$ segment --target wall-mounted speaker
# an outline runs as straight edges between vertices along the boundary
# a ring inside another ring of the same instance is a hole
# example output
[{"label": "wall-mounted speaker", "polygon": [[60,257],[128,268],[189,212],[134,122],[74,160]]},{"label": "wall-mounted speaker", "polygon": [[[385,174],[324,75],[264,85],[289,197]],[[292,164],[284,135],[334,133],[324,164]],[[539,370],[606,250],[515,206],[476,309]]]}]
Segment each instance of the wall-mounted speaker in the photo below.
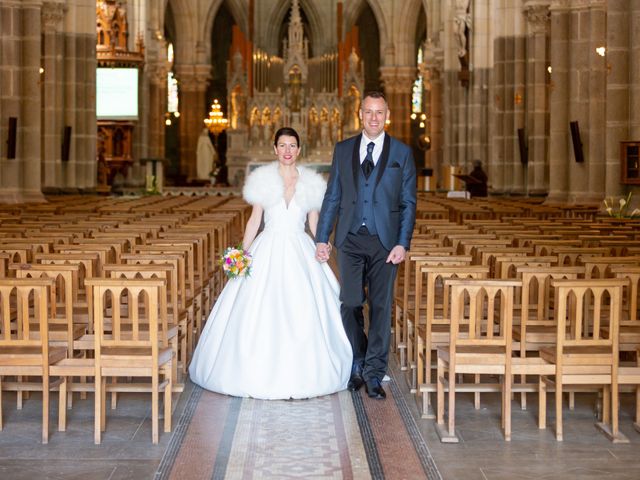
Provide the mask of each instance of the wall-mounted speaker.
[{"label": "wall-mounted speaker", "polygon": [[578,121],[571,121],[570,124],[570,130],[571,134],[574,153],[574,157],[576,162],[580,163],[584,162],[584,157],[581,139],[580,136],[579,125]]},{"label": "wall-mounted speaker", "polygon": [[524,128],[518,128],[517,130],[520,159],[522,164],[528,164],[528,149],[525,130]]},{"label": "wall-mounted speaker", "polygon": [[64,162],[68,162],[70,158],[71,139],[72,127],[70,126],[65,126],[63,131],[63,135],[61,151],[61,160]]},{"label": "wall-mounted speaker", "polygon": [[17,135],[17,117],[9,117],[8,129],[7,140],[7,159],[16,159]]}]

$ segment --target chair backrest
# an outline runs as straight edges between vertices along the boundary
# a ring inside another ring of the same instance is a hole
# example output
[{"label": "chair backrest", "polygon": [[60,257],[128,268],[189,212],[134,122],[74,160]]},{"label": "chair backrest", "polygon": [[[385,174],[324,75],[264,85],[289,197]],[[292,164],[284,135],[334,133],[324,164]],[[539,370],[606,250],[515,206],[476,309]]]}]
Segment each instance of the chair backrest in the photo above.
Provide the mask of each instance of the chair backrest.
[{"label": "chair backrest", "polygon": [[[522,284],[517,280],[458,279],[449,279],[444,282],[451,292],[450,349],[452,359],[459,346],[486,347],[499,347],[500,352],[507,357],[511,357],[513,309],[514,289]],[[468,324],[468,333],[461,337],[460,325]]]},{"label": "chair backrest", "polygon": [[[495,257],[495,262],[496,276],[501,279],[517,278],[521,278],[521,274],[517,270],[517,268],[523,266],[546,267],[551,267],[557,263],[557,256],[544,256],[540,257],[534,256],[522,256],[500,255]],[[515,301],[520,301],[517,297]]]},{"label": "chair backrest", "polygon": [[614,276],[611,270],[613,266],[620,265],[640,265],[640,256],[624,256],[614,257],[606,255],[608,256],[583,256],[582,261],[585,267],[585,278],[612,278]]},{"label": "chair backrest", "polygon": [[126,264],[137,265],[171,265],[174,273],[168,288],[171,290],[173,299],[174,285],[179,308],[186,308],[186,292],[185,269],[185,260],[183,255],[175,253],[162,255],[155,253],[134,253],[130,254],[123,254],[122,259]]},{"label": "chair backrest", "polygon": [[[87,285],[91,288],[93,296],[95,331],[95,348],[96,362],[104,350],[108,349],[111,354],[116,355],[122,349],[151,349],[151,356],[157,359],[161,339],[163,347],[168,345],[166,315],[163,319],[158,307],[162,288],[166,285],[163,279],[111,279],[93,278],[86,281]],[[126,305],[121,303],[123,298],[127,299]]]},{"label": "chair backrest", "polygon": [[628,284],[623,290],[623,300],[622,302],[623,308],[622,312],[621,325],[640,326],[640,312],[638,312],[640,291],[640,266],[635,266],[624,265],[620,266],[612,266],[611,271],[615,278],[628,279]]},{"label": "chair backrest", "polygon": [[49,278],[54,280],[49,298],[49,322],[54,323],[61,323],[65,325],[66,333],[67,354],[72,358],[74,354],[74,300],[77,296],[78,280],[78,273],[79,269],[78,265],[54,265],[32,264],[10,266],[15,268],[16,272],[16,278]]},{"label": "chair backrest", "polygon": [[447,280],[452,279],[486,279],[489,274],[489,268],[485,266],[459,265],[430,265],[420,267],[420,281],[416,283],[416,319],[423,304],[426,305],[426,321],[429,326],[438,323],[449,324],[449,305],[451,297]]},{"label": "chair backrest", "polygon": [[553,279],[550,284],[555,291],[556,305],[556,312],[555,316],[557,324],[556,351],[558,355],[562,355],[567,347],[596,347],[605,348],[607,352],[611,354],[611,361],[618,365],[619,323],[621,310],[622,290],[627,283],[626,279]]},{"label": "chair backrest", "polygon": [[[161,264],[149,264],[145,265],[139,264],[126,264],[122,265],[109,265],[105,266],[105,273],[110,278],[145,279],[163,279],[169,288],[165,286],[161,287],[159,302],[161,315],[167,313],[169,305],[174,319],[177,318],[178,312],[177,283],[174,279],[175,273],[174,267],[169,264],[159,265]],[[168,289],[169,295],[166,294]]]},{"label": "chair backrest", "polygon": [[[35,279],[31,278],[25,279],[0,279],[0,349],[7,347],[38,347],[42,352],[43,365],[48,363],[49,340],[48,333],[48,325],[49,293],[53,285],[53,279]],[[39,335],[31,335],[31,327],[34,323],[39,326]]]},{"label": "chair backrest", "polygon": [[[529,325],[555,325],[555,318],[553,314],[554,298],[550,285],[551,279],[577,279],[584,271],[584,267],[564,267],[560,266],[554,267],[522,266],[516,269],[522,280],[521,303],[521,328],[525,329]],[[535,313],[532,317],[531,306],[535,306]]]}]

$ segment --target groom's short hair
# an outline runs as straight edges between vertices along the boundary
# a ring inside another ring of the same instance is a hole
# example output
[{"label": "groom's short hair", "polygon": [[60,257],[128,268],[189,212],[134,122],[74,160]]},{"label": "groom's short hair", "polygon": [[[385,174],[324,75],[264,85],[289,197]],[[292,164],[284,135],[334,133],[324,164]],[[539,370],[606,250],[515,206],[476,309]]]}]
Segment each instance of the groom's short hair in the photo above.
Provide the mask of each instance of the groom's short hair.
[{"label": "groom's short hair", "polygon": [[363,96],[362,99],[361,106],[362,104],[366,98],[379,98],[383,99],[386,104],[388,105],[388,101],[387,101],[386,97],[382,91],[372,90],[370,91],[366,91]]}]

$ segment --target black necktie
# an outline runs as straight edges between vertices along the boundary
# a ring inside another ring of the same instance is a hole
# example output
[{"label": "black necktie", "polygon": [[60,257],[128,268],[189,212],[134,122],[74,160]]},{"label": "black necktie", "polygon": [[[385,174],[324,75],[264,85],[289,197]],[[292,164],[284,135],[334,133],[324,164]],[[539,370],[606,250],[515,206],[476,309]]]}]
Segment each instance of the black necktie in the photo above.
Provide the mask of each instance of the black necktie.
[{"label": "black necktie", "polygon": [[370,142],[367,146],[367,153],[365,158],[361,165],[365,178],[369,177],[374,168],[373,157],[373,150],[375,146],[375,142]]}]

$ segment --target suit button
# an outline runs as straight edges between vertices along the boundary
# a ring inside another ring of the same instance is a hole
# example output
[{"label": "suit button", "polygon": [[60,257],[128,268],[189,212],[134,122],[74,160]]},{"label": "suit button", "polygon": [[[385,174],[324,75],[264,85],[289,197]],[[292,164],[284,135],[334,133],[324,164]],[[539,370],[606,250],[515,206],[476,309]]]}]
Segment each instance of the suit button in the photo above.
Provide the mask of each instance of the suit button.
[{"label": "suit button", "polygon": [[353,202],[351,203],[355,205],[356,203],[356,201],[351,201]]},{"label": "suit button", "polygon": [[365,200],[364,202],[365,204],[368,203],[368,200]]},{"label": "suit button", "polygon": [[365,186],[367,187],[370,185],[367,183],[365,183]]},{"label": "suit button", "polygon": [[363,217],[363,221],[366,221],[368,219],[365,217]]}]

